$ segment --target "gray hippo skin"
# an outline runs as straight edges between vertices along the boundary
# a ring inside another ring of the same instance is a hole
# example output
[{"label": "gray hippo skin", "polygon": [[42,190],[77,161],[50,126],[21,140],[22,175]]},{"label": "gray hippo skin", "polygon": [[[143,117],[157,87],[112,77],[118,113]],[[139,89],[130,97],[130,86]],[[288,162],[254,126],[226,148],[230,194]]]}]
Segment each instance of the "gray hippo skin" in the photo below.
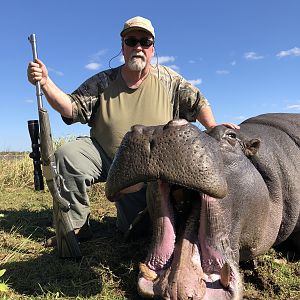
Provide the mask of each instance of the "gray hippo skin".
[{"label": "gray hippo skin", "polygon": [[291,238],[300,251],[300,114],[265,114],[243,121],[240,131],[218,126],[206,132],[202,132],[196,127],[184,120],[174,120],[164,126],[146,127],[136,125],[125,136],[111,168],[106,186],[106,195],[109,200],[115,201],[124,193],[138,190],[147,181],[147,201],[153,227],[152,243],[145,261],[141,263],[138,281],[138,291],[144,298],[176,299],[242,299],[242,284],[238,269],[238,261],[247,260],[264,253],[273,246]]}]

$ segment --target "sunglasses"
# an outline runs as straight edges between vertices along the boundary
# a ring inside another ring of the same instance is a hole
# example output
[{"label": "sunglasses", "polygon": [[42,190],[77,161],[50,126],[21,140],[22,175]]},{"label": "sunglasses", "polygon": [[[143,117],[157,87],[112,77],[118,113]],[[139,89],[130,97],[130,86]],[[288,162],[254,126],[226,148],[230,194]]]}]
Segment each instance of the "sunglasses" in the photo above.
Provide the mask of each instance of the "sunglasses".
[{"label": "sunglasses", "polygon": [[142,47],[147,48],[148,48],[154,44],[154,41],[146,37],[144,37],[140,39],[138,39],[134,37],[129,37],[124,40],[125,44],[130,47],[134,47],[139,43]]}]

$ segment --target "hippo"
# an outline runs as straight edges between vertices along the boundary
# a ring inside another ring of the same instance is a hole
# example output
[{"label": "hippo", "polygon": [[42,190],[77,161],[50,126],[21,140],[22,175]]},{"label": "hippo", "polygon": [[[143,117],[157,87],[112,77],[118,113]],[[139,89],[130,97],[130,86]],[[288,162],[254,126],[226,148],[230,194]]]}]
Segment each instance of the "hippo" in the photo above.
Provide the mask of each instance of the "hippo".
[{"label": "hippo", "polygon": [[147,206],[152,224],[152,236],[151,245],[145,261],[139,265],[138,292],[143,298],[208,300],[223,299],[242,299],[243,287],[242,280],[239,270],[239,262],[251,259],[268,251],[272,246],[277,245],[289,239],[295,243],[297,254],[300,250],[300,114],[272,113],[249,118],[240,124],[240,129],[236,130],[220,125],[205,131],[183,119],[173,120],[165,125],[145,127],[141,125],[135,125],[125,136],[113,161],[106,185],[106,197],[112,201],[119,199],[123,193],[140,190],[147,183]]}]

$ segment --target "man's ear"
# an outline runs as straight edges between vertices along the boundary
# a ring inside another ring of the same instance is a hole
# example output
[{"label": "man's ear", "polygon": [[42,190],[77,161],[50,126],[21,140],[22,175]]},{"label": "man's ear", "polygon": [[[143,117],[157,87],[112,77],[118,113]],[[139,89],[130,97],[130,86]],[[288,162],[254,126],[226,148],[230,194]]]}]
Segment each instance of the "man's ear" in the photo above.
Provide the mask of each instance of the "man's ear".
[{"label": "man's ear", "polygon": [[249,140],[244,143],[245,147],[245,155],[248,157],[250,157],[256,154],[260,146],[260,140],[258,139],[252,139],[250,140]]}]

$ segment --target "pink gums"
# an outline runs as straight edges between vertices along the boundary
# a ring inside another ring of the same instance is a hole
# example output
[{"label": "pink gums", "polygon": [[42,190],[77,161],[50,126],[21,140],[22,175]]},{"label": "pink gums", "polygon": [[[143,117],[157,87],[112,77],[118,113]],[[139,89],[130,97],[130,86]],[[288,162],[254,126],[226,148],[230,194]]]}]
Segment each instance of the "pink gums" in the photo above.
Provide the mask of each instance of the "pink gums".
[{"label": "pink gums", "polygon": [[[202,197],[202,204],[200,216],[200,227],[198,233],[198,239],[200,243],[201,254],[202,258],[202,267],[205,272],[209,272],[217,267],[219,270],[224,263],[224,259],[216,249],[210,246],[210,237],[208,233],[209,229],[207,227],[211,220],[214,211],[217,207],[216,199],[207,195],[203,194]],[[214,224],[217,228],[218,224],[218,215],[214,220],[216,224]]]},{"label": "pink gums", "polygon": [[160,226],[155,226],[154,231],[156,231],[156,236],[159,237],[152,252],[147,264],[150,269],[157,271],[163,269],[169,261],[174,251],[175,237],[173,211],[172,207],[169,202],[169,185],[163,181],[159,180],[159,198],[161,199],[156,199],[160,205],[159,210],[161,212],[160,217],[155,221]]}]

